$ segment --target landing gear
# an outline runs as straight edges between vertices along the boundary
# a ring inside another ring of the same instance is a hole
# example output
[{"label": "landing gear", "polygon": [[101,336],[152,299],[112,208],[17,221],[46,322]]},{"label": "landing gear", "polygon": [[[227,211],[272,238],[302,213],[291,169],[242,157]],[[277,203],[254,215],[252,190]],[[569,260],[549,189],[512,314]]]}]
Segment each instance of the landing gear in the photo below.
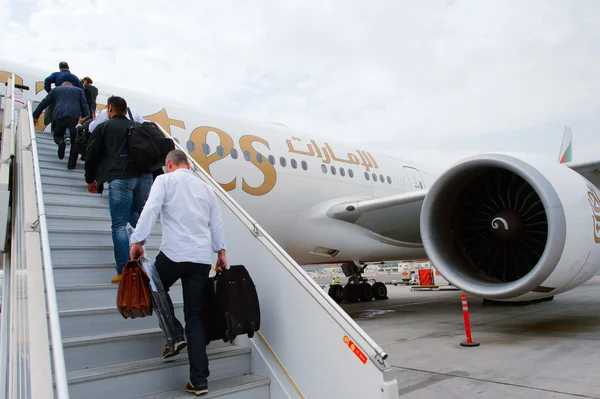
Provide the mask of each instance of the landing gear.
[{"label": "landing gear", "polygon": [[333,284],[329,287],[328,294],[337,304],[342,302],[349,303],[362,302],[369,301],[373,299],[377,300],[388,299],[387,294],[387,288],[384,283],[362,277],[362,274],[367,266],[358,266],[352,263],[342,264],[342,269],[348,279],[348,283],[344,286],[337,284]]},{"label": "landing gear", "polygon": [[336,303],[340,303],[342,302],[344,298],[343,293],[344,289],[342,285],[331,285],[328,290],[328,294]]}]

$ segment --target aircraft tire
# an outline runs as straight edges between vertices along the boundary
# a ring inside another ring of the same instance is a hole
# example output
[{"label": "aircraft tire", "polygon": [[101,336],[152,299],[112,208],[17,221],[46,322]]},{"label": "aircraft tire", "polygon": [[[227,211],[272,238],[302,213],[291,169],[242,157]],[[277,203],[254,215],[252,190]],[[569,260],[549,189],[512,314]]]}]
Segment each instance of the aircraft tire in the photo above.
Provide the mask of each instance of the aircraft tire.
[{"label": "aircraft tire", "polygon": [[360,300],[363,301],[368,301],[372,300],[373,296],[373,292],[372,287],[369,283],[361,283],[360,285],[359,283]]},{"label": "aircraft tire", "polygon": [[341,303],[344,299],[344,288],[340,285],[333,285],[329,287],[328,294],[336,303]]},{"label": "aircraft tire", "polygon": [[353,303],[358,302],[358,301],[360,297],[360,289],[358,284],[347,284],[343,289],[343,297],[345,302],[348,303]]},{"label": "aircraft tire", "polygon": [[372,287],[373,296],[375,300],[379,300],[388,299],[387,294],[387,288],[385,284],[381,282],[376,282]]}]

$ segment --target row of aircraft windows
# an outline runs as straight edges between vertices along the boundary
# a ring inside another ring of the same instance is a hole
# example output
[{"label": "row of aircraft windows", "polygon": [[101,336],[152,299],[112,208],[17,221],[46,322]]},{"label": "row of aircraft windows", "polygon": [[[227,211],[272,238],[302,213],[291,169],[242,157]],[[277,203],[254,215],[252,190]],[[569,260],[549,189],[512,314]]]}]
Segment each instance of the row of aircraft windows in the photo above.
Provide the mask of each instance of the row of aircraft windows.
[{"label": "row of aircraft windows", "polygon": [[[383,183],[387,180],[387,184],[392,184],[392,180],[390,176],[387,176],[387,179],[381,174],[379,176],[374,173],[370,174],[365,172],[365,180],[371,180],[371,175],[374,182],[379,181]],[[350,178],[354,178],[354,172],[350,169],[346,170],[340,167],[339,169],[332,165],[329,170],[330,170],[332,175],[336,175],[338,172],[343,178],[347,174]],[[265,158],[262,154],[258,153],[256,155],[256,159],[258,163],[262,163],[266,159],[271,165],[275,165],[276,161],[274,156],[270,155]],[[202,150],[205,155],[210,155],[210,147],[206,142],[202,146]],[[238,159],[239,153],[235,148],[232,148],[230,154],[233,159]],[[219,156],[224,156],[224,148],[221,146],[217,146],[216,151]],[[250,161],[251,155],[249,151],[243,151],[243,157],[246,161]],[[285,157],[280,157],[280,164],[283,168],[287,166],[287,161]],[[290,164],[292,168],[297,169],[298,163],[295,159],[291,159]],[[302,160],[300,164],[303,170],[307,170],[308,168],[307,162]],[[194,147],[194,143],[188,141],[188,151],[193,152],[195,148],[189,148]],[[322,173],[326,174],[328,171],[327,165],[321,164]]]},{"label": "row of aircraft windows", "polygon": [[[346,172],[344,168],[335,169],[337,168],[332,165],[329,169],[332,175],[336,175],[339,171],[340,176],[345,176]],[[371,175],[367,172],[364,173],[366,180],[370,180],[372,175],[373,182],[378,182],[378,176],[374,173]],[[387,179],[381,174],[379,175],[379,179],[383,184],[387,180],[388,183],[388,184],[392,184],[392,180],[390,176],[387,176]],[[321,167],[322,172],[325,174],[329,171],[326,165],[322,164]],[[347,173],[350,178],[354,178],[354,171],[348,168]]]}]

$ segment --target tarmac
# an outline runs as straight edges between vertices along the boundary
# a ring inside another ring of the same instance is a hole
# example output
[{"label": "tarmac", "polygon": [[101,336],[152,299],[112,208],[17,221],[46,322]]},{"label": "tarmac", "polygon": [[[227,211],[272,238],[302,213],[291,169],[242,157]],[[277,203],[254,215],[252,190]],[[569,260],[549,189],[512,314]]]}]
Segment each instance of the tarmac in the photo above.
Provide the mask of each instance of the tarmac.
[{"label": "tarmac", "polygon": [[410,287],[388,285],[388,300],[341,305],[349,314],[389,355],[387,361],[394,368],[401,398],[600,398],[600,379],[597,374],[600,368],[600,276],[595,278],[573,290],[555,297],[553,301],[521,306],[514,305],[484,306],[479,298],[468,296],[468,301],[473,340],[480,343],[480,347],[463,347],[459,344],[465,341],[465,331],[459,291],[410,291]]}]

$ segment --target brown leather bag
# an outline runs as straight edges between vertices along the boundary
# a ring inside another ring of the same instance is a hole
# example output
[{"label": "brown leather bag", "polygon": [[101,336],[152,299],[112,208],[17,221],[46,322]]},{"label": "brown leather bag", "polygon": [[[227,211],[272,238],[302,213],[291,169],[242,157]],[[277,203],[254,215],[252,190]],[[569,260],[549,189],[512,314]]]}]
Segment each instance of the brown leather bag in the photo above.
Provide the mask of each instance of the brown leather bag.
[{"label": "brown leather bag", "polygon": [[125,266],[122,273],[122,277],[119,285],[117,299],[117,307],[121,315],[125,318],[139,318],[152,315],[152,299],[149,284],[149,278],[138,261],[134,261],[130,260]]}]

